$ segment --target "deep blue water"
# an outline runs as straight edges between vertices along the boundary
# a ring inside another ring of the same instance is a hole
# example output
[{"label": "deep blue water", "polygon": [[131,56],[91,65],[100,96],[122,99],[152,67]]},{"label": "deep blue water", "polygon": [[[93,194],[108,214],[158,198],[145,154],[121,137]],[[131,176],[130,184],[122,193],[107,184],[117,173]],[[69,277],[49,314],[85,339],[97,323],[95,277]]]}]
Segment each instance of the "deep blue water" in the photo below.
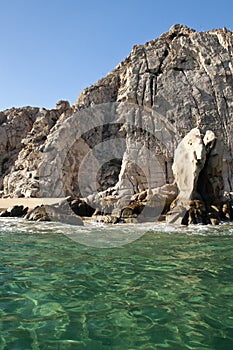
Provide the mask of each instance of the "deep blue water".
[{"label": "deep blue water", "polygon": [[[117,234],[130,237],[130,244],[109,248],[92,247],[75,242],[61,232],[72,235],[73,227],[66,225],[56,225],[52,223],[32,223],[18,220],[0,219],[0,244],[1,248],[0,271],[0,350],[39,350],[74,349],[107,350],[164,349],[177,350],[190,349],[233,350],[233,226],[177,228],[162,225],[98,227],[93,226],[80,229],[80,235],[88,234],[95,238],[100,233],[108,238]],[[134,234],[142,237],[133,241]]]}]

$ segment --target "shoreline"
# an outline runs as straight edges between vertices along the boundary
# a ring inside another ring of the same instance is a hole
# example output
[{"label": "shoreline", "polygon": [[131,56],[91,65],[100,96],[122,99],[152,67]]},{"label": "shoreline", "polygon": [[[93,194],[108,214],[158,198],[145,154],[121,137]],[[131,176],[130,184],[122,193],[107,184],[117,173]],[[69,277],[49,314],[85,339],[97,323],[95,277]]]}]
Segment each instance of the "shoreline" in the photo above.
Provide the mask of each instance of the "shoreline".
[{"label": "shoreline", "polygon": [[30,210],[36,208],[34,207],[39,206],[43,204],[51,205],[52,204],[56,204],[67,198],[0,198],[0,211],[3,211],[13,207],[13,206],[20,205],[18,206],[23,205],[24,207],[28,207]]}]

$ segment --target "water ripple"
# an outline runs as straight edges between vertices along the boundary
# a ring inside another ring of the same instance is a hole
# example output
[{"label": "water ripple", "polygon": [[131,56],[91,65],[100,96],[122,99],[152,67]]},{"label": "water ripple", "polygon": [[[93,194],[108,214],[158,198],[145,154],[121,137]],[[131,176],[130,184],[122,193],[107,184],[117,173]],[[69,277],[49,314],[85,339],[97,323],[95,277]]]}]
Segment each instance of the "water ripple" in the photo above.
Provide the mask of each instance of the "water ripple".
[{"label": "water ripple", "polygon": [[80,228],[80,232],[105,231],[112,232],[119,229],[124,234],[138,230],[146,230],[146,234],[130,244],[121,247],[100,249],[75,243],[62,234],[64,229],[73,230],[70,226],[51,223],[32,223],[21,220],[1,219],[0,241],[2,246],[0,268],[0,349],[6,350],[71,349],[119,350],[126,349],[159,349],[182,350],[190,349],[227,350],[233,348],[233,270],[233,226],[224,224],[218,227],[201,227],[178,228],[161,224],[135,225],[97,226],[93,223]]}]

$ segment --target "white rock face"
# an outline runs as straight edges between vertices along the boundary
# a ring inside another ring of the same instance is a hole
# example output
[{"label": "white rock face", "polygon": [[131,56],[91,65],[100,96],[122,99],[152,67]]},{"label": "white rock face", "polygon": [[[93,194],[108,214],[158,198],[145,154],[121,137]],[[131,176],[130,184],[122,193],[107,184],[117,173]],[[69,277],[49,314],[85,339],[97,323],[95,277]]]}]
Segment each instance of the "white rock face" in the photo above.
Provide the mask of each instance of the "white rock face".
[{"label": "white rock face", "polygon": [[220,212],[222,203],[223,193],[222,162],[223,148],[221,142],[218,140],[213,132],[209,129],[203,136],[198,128],[194,128],[189,132],[179,144],[174,155],[174,162],[172,167],[174,175],[175,182],[177,185],[179,193],[173,204],[171,209],[167,216],[167,221],[170,223],[182,224],[188,211],[192,210],[194,208],[200,210],[200,215],[202,215],[204,211],[208,211],[211,206],[215,206]]},{"label": "white rock face", "polygon": [[203,142],[201,133],[198,128],[194,128],[188,133],[180,143],[175,151],[174,158],[174,162],[172,167],[174,178],[180,192],[178,196],[179,201],[185,206],[187,203],[185,202],[192,198],[196,191],[197,183],[200,172],[204,166],[206,159],[206,151],[205,146]]}]

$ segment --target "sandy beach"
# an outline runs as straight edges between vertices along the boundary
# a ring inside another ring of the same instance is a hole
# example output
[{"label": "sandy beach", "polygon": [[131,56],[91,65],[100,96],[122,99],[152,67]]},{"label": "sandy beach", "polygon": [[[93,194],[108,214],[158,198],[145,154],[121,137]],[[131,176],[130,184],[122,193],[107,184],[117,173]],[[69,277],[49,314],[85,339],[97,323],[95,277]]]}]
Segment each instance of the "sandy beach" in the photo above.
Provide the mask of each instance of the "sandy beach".
[{"label": "sandy beach", "polygon": [[27,208],[32,209],[35,207],[39,205],[46,204],[53,204],[58,203],[66,198],[8,198],[4,199],[0,198],[0,211],[5,210],[16,205],[22,205],[25,207],[29,207]]}]

